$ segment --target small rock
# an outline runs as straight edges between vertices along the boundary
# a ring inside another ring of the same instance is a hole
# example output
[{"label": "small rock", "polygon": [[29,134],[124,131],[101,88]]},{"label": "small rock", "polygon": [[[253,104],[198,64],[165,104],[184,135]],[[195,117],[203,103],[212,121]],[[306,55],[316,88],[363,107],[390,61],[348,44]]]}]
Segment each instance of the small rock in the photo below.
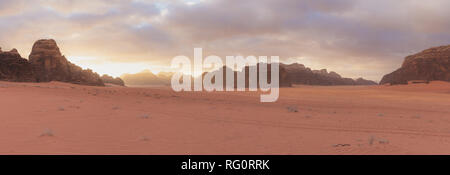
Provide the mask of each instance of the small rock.
[{"label": "small rock", "polygon": [[414,119],[420,119],[422,117],[420,115],[416,115],[411,117]]},{"label": "small rock", "polygon": [[369,141],[369,145],[373,145],[375,141],[375,137],[374,136],[370,136]]},{"label": "small rock", "polygon": [[45,136],[49,136],[50,137],[54,136],[54,135],[52,130],[47,128],[48,129],[44,130],[44,132],[40,135],[41,137]]},{"label": "small rock", "polygon": [[387,140],[382,139],[378,141],[380,144],[389,144],[389,141]]},{"label": "small rock", "polygon": [[140,140],[143,141],[150,141],[150,139],[148,137],[144,136],[143,137],[142,136]]}]

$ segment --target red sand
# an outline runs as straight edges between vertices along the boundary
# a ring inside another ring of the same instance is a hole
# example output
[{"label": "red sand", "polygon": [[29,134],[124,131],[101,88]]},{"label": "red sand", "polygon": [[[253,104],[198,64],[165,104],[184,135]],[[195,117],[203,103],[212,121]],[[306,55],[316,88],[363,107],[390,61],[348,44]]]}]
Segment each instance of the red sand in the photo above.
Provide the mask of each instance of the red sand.
[{"label": "red sand", "polygon": [[450,154],[450,83],[434,82],[428,85],[424,84],[393,86],[352,87],[348,86],[326,87],[302,86],[281,89],[280,100],[275,103],[259,103],[259,93],[248,92],[232,93],[228,92],[176,93],[169,88],[88,87],[56,82],[48,83],[20,83],[0,82],[0,154],[284,154]]}]

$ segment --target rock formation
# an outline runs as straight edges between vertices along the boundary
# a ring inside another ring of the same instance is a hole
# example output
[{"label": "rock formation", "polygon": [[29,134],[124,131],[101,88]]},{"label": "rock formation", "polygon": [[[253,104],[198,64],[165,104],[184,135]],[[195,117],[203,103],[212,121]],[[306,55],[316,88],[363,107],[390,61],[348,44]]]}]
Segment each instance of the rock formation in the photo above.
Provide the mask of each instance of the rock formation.
[{"label": "rock formation", "polygon": [[417,54],[406,57],[401,67],[397,70],[391,73],[384,76],[380,83],[381,84],[407,84],[408,81],[415,80],[434,81],[432,80],[450,81],[450,45],[446,45],[448,46],[443,46],[431,48],[423,51]]},{"label": "rock formation", "polygon": [[166,73],[162,73],[157,75],[153,74],[150,70],[144,70],[144,71],[134,74],[125,74],[121,76],[126,85],[137,86],[156,85],[170,85],[171,81],[171,74]]},{"label": "rock formation", "polygon": [[25,59],[20,56],[16,49],[14,49],[8,52],[2,52],[0,47],[0,80],[12,81],[23,82],[32,82],[36,81],[36,79],[32,71],[32,65]]},{"label": "rock formation", "polygon": [[51,39],[47,40],[39,40],[34,43],[29,59],[30,63],[32,64],[35,75],[38,82],[59,81],[85,85],[102,86],[104,85],[99,75],[91,70],[84,70],[80,67],[70,62],[61,54],[59,49],[55,41]]},{"label": "rock formation", "polygon": [[111,76],[105,74],[105,75],[102,76],[101,79],[103,82],[103,83],[107,83],[121,86],[125,86],[125,84],[123,80],[121,78],[117,77],[115,78]]},{"label": "rock formation", "polygon": [[293,84],[316,85],[332,86],[333,85],[376,85],[377,83],[373,81],[367,80],[360,78],[356,80],[349,78],[344,78],[335,72],[329,72],[325,69],[319,70],[312,70],[308,68],[301,64],[295,63],[289,65],[281,64],[280,66],[285,68]]}]

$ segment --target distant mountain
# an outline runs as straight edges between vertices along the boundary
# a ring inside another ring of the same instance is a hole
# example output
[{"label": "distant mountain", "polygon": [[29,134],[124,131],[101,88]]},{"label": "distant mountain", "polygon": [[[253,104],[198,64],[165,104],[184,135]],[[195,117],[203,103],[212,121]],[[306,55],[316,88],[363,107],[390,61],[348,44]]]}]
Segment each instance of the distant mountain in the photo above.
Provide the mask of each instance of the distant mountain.
[{"label": "distant mountain", "polygon": [[406,57],[401,67],[397,70],[391,73],[384,76],[380,82],[380,84],[406,84],[412,80],[423,80],[428,81],[437,80],[446,81],[450,81],[450,45],[447,45],[428,49],[416,54]]},{"label": "distant mountain", "polygon": [[[229,71],[233,71],[234,73],[234,86],[236,89],[237,85],[237,79],[238,73],[239,73],[245,70],[245,88],[249,88],[249,71],[251,67],[247,66],[242,70],[240,71],[234,71],[228,67],[225,66],[220,69],[215,71],[223,71],[223,84],[225,88],[227,82],[226,77],[226,72]],[[279,71],[279,87],[291,87],[292,85],[291,81],[287,72],[284,67],[280,66]],[[268,82],[271,82],[271,68],[272,64],[266,64],[267,68],[266,71]],[[259,80],[260,68],[261,64],[257,64],[259,65],[254,65],[256,66],[257,74],[257,78],[256,83],[257,81],[257,85],[259,88]],[[205,72],[203,76],[206,74]],[[215,81],[213,78],[213,82]]]},{"label": "distant mountain", "polygon": [[158,85],[170,85],[171,79],[173,73],[160,73],[157,75],[153,74],[150,70],[144,70],[144,71],[134,74],[125,74],[121,76],[126,85],[135,86]]},{"label": "distant mountain", "polygon": [[333,71],[329,72],[325,69],[319,70],[311,70],[310,68],[306,67],[302,64],[295,63],[290,65],[282,64],[280,66],[285,68],[287,72],[292,83],[293,84],[316,85],[328,86],[339,85],[377,85],[377,83],[373,81],[367,80],[360,78],[356,80],[350,78],[346,78],[342,77],[337,73]]},{"label": "distant mountain", "polygon": [[121,78],[117,77],[115,78],[111,76],[104,74],[106,75],[102,75],[101,78],[104,83],[112,84],[120,86],[125,86],[125,84],[123,80]]}]

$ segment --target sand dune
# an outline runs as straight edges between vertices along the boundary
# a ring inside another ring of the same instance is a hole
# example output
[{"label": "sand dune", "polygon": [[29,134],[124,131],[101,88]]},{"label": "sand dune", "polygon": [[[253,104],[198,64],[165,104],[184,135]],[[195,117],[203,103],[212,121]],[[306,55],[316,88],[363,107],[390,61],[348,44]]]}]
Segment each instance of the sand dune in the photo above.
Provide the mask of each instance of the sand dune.
[{"label": "sand dune", "polygon": [[281,89],[279,102],[274,103],[259,103],[259,93],[254,92],[176,93],[167,87],[139,88],[113,87],[91,87],[56,82],[46,83],[20,83],[0,82],[0,154],[284,154],[450,154],[450,83],[440,82],[425,84],[390,86],[341,86],[331,87],[299,86]]}]

